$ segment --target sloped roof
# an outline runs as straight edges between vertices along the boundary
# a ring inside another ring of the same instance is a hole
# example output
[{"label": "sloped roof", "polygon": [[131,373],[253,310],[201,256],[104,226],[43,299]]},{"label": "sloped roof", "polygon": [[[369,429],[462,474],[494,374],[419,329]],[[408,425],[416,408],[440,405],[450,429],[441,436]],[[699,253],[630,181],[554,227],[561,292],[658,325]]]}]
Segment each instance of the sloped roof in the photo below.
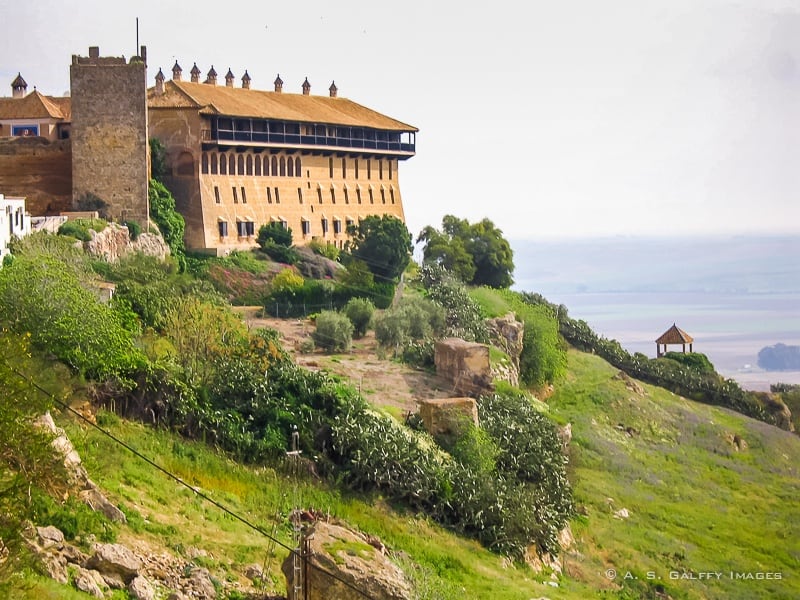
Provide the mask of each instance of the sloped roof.
[{"label": "sloped roof", "polygon": [[197,108],[204,112],[234,117],[274,119],[289,121],[365,127],[394,131],[419,131],[416,127],[404,123],[370,109],[345,98],[282,93],[180,81],[167,81],[162,95],[156,94],[154,88],[148,89],[148,107],[153,108],[165,107],[176,108]]},{"label": "sloped roof", "polygon": [[693,338],[674,324],[656,340],[656,343],[661,344],[684,344],[693,342]]},{"label": "sloped roof", "polygon": [[67,121],[71,121],[71,97],[55,97],[45,96],[36,90],[22,98],[0,98],[0,119],[36,119],[49,118]]}]

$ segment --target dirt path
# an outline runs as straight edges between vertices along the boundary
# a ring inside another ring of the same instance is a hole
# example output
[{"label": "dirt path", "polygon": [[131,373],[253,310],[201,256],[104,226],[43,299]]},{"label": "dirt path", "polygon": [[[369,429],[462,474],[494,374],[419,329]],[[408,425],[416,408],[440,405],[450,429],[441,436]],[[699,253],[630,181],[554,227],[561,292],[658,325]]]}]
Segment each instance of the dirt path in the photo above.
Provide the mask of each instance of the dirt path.
[{"label": "dirt path", "polygon": [[374,405],[388,408],[394,415],[401,418],[408,412],[416,412],[418,401],[433,398],[445,398],[453,396],[452,385],[433,374],[404,365],[396,361],[379,358],[374,333],[370,331],[363,339],[354,340],[351,352],[338,354],[327,354],[319,350],[309,353],[302,353],[298,350],[302,342],[310,338],[315,326],[307,320],[294,319],[256,318],[254,312],[242,309],[242,314],[250,327],[269,327],[279,332],[285,349],[291,353],[296,363],[311,369],[320,369],[349,379],[365,398]]}]

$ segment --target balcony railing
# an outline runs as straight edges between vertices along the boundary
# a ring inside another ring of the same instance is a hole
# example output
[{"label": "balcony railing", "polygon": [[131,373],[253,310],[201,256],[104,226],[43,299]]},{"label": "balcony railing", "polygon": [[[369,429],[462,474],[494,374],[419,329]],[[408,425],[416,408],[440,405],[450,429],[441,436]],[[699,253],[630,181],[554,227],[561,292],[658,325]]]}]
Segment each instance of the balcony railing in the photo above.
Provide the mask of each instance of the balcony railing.
[{"label": "balcony railing", "polygon": [[236,143],[290,146],[299,146],[371,150],[409,154],[415,153],[415,144],[409,133],[409,141],[390,141],[351,136],[304,135],[293,133],[263,132],[246,130],[242,131],[217,129],[215,137],[213,129],[201,129],[201,141],[212,143]]}]

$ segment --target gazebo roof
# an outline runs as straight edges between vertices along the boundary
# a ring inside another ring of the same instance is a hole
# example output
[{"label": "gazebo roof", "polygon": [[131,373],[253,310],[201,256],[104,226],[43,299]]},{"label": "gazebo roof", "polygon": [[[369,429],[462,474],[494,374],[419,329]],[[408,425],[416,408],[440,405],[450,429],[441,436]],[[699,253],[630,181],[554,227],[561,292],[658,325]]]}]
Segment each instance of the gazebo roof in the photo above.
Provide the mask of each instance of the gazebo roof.
[{"label": "gazebo roof", "polygon": [[656,340],[656,343],[661,344],[685,344],[693,342],[693,338],[674,324]]}]

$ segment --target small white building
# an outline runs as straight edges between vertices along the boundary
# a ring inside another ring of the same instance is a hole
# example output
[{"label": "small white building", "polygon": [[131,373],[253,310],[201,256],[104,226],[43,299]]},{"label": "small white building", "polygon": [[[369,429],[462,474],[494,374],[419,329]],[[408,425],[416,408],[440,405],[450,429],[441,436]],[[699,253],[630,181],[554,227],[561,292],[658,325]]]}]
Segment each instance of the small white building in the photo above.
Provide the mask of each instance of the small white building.
[{"label": "small white building", "polygon": [[8,246],[13,237],[23,237],[31,233],[31,219],[30,214],[25,211],[25,198],[15,197],[6,197],[0,193],[0,267],[2,264],[2,260],[9,252]]}]

